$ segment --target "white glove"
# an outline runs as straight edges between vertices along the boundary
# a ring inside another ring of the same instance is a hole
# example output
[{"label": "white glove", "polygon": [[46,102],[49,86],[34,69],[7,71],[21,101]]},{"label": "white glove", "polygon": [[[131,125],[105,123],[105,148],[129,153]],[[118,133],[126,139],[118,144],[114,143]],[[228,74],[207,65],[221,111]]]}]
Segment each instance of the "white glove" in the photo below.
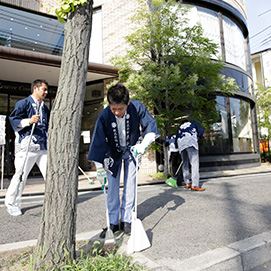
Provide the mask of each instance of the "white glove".
[{"label": "white glove", "polygon": [[131,147],[131,150],[134,154],[136,158],[138,154],[142,154],[142,156],[145,152],[147,148],[144,144],[140,143],[142,144],[137,144]]},{"label": "white glove", "polygon": [[104,168],[98,168],[97,171],[97,180],[100,181],[101,185],[102,185],[101,189],[104,189],[104,187],[106,183],[107,179],[106,174],[106,172]]}]

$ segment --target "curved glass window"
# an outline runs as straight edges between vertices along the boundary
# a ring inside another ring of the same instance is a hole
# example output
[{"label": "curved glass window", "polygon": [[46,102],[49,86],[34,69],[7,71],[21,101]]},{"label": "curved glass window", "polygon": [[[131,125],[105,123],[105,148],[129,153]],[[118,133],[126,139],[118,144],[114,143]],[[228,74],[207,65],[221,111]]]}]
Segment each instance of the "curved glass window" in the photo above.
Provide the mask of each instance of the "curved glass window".
[{"label": "curved glass window", "polygon": [[217,154],[228,153],[230,152],[229,135],[228,127],[227,108],[226,97],[221,96],[217,96],[216,99],[216,107],[218,114],[219,112],[219,117],[217,121],[211,125],[210,129],[205,131],[204,135],[204,139],[200,145],[200,153],[203,154]]},{"label": "curved glass window", "polygon": [[231,124],[233,143],[233,152],[252,152],[253,150],[252,130],[251,117],[251,112],[250,105],[249,103],[236,98],[230,98],[230,104]]},{"label": "curved glass window", "polygon": [[221,48],[220,35],[219,22],[219,18],[218,13],[209,9],[201,7],[195,6],[194,5],[191,9],[190,14],[191,14],[189,17],[191,25],[195,25],[197,24],[201,25],[204,31],[204,36],[210,39],[210,40],[218,45],[218,49],[219,53],[217,57],[221,58]]},{"label": "curved glass window", "polygon": [[222,16],[223,20],[223,30],[224,34],[225,50],[225,58],[226,62],[228,62],[238,66],[245,70],[246,70],[246,66],[245,47],[245,41],[242,32],[236,24],[231,20],[225,16]]},{"label": "curved glass window", "polygon": [[228,77],[234,78],[239,87],[239,90],[243,92],[252,94],[252,82],[250,78],[244,73],[235,69],[234,69],[227,67],[224,66],[222,69],[222,74],[226,75]]},{"label": "curved glass window", "polygon": [[[227,104],[227,98],[222,96],[216,96],[216,107],[219,117],[217,121],[211,125],[210,129],[204,131],[204,139],[200,143],[200,153],[204,155],[211,154],[224,154],[234,152],[234,153],[245,152],[253,152],[254,148],[253,147],[252,126],[251,119],[251,111],[250,104],[246,101],[235,98],[229,98],[229,104]],[[228,106],[230,111],[230,116],[228,113]],[[229,123],[231,123],[231,127],[229,127]],[[232,134],[232,138],[231,140],[230,134]]]}]

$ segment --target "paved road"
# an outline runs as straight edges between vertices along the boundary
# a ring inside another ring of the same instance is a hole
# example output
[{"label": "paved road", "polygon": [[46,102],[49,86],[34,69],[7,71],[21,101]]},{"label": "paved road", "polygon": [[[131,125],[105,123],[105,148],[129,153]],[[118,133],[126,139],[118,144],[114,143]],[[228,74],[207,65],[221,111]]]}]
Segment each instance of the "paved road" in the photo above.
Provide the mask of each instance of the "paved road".
[{"label": "paved road", "polygon": [[[182,187],[176,189],[163,184],[147,186],[139,186],[138,191],[138,216],[142,221],[152,245],[149,249],[142,252],[143,255],[162,266],[166,265],[171,260],[183,260],[250,237],[262,233],[271,231],[271,173],[265,173],[232,177],[226,177],[204,180],[203,186],[207,189],[203,192],[193,192]],[[0,228],[0,244],[36,239],[38,235],[43,199],[42,197],[24,198],[23,205],[24,216],[18,217],[8,216],[1,200],[0,215],[1,219]],[[97,231],[105,226],[105,216],[103,196],[102,191],[80,193],[77,213],[77,233]]]}]

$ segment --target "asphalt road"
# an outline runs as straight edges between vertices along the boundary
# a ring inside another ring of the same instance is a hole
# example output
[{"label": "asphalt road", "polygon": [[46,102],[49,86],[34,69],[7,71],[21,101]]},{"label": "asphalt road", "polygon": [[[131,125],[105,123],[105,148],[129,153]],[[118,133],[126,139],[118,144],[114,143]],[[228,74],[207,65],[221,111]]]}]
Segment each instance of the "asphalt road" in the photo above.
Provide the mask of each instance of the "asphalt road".
[{"label": "asphalt road", "polygon": [[[204,180],[203,186],[207,190],[203,192],[193,192],[182,187],[176,189],[163,184],[147,186],[139,186],[138,191],[138,216],[142,221],[152,246],[142,252],[145,256],[162,265],[169,259],[186,259],[206,252],[261,233],[271,231],[271,173],[265,173],[230,177],[224,177]],[[1,219],[0,228],[0,244],[10,243],[36,239],[38,235],[42,209],[43,197],[27,197],[23,199],[23,216],[15,217],[8,215],[1,200],[0,215]],[[89,232],[102,229],[105,225],[105,209],[102,191],[80,193],[77,208],[77,233]]]}]

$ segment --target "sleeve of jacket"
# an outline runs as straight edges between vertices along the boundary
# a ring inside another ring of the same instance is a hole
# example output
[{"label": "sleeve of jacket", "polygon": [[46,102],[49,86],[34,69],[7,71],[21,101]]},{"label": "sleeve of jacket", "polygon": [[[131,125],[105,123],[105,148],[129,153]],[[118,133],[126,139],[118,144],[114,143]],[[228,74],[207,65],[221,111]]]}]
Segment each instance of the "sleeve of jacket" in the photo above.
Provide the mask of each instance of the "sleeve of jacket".
[{"label": "sleeve of jacket", "polygon": [[203,134],[204,132],[204,130],[200,125],[196,124],[197,129],[196,127],[198,133],[198,137],[200,138],[204,138]]},{"label": "sleeve of jacket", "polygon": [[98,162],[103,164],[105,156],[107,152],[107,139],[105,130],[106,128],[104,121],[101,115],[100,115],[96,123],[92,138],[90,149],[89,148],[88,160]]},{"label": "sleeve of jacket", "polygon": [[18,101],[15,105],[15,107],[12,113],[10,114],[9,119],[12,127],[14,131],[16,130],[21,121],[22,120],[29,117],[27,115],[26,103],[22,100],[20,101]]}]

